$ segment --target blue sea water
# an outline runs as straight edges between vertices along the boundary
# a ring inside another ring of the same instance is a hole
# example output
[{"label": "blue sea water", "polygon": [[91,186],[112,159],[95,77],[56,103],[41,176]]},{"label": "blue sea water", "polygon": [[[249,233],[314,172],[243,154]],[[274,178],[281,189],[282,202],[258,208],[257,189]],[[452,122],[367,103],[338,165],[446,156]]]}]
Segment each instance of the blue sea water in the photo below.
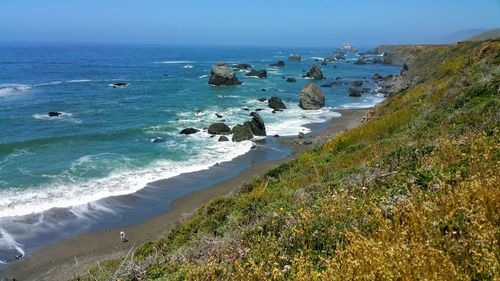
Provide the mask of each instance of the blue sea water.
[{"label": "blue sea water", "polygon": [[[383,100],[382,96],[372,92],[359,97],[348,97],[347,84],[328,88],[321,88],[326,97],[326,107],[320,110],[304,111],[298,107],[299,90],[308,83],[325,84],[340,76],[345,83],[358,79],[366,79],[364,86],[376,90],[376,85],[369,79],[375,72],[384,75],[398,73],[398,67],[382,65],[354,65],[359,55],[349,54],[348,61],[336,61],[320,67],[328,80],[314,81],[302,78],[302,74],[318,59],[332,54],[335,49],[243,48],[213,48],[137,46],[57,45],[0,45],[0,250],[11,249],[21,253],[23,247],[18,242],[19,231],[12,230],[12,222],[36,214],[46,214],[37,218],[37,223],[46,218],[54,208],[74,208],[107,197],[134,193],[144,188],[148,183],[186,173],[203,170],[231,160],[250,151],[254,144],[251,140],[238,143],[218,141],[202,130],[211,124],[223,120],[230,126],[250,120],[249,113],[258,108],[265,122],[268,135],[295,135],[299,132],[309,132],[305,124],[322,122],[338,115],[336,108],[367,108]],[[234,63],[250,63],[254,69],[267,69],[268,77],[263,79],[244,76],[245,72],[236,73],[243,85],[227,87],[208,86],[211,65],[219,61]],[[276,96],[284,100],[288,109],[276,114],[256,98]],[[200,133],[187,136],[178,134],[180,130],[188,127],[200,128]],[[286,60],[290,53],[300,53],[303,59],[300,63]],[[279,68],[267,66],[278,60],[284,60],[287,66]],[[129,83],[127,88],[114,88],[109,85],[118,82]],[[47,117],[49,111],[62,111],[61,117]],[[296,77],[297,83],[287,83],[283,77]],[[150,141],[159,136],[166,141],[157,144]]]}]

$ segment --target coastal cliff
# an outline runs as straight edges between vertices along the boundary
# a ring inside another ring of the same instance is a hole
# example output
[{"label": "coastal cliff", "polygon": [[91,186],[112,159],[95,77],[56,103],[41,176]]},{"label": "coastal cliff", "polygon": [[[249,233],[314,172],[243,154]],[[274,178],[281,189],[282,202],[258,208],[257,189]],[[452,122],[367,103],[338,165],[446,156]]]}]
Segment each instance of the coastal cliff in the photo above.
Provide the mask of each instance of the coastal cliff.
[{"label": "coastal cliff", "polygon": [[319,279],[323,280],[366,279],[499,279],[500,265],[499,260],[500,198],[498,173],[500,160],[499,116],[500,100],[500,40],[468,42],[447,46],[395,46],[391,51],[404,61],[412,60],[403,76],[408,85],[406,89],[391,95],[368,114],[364,123],[327,141],[322,145],[271,171],[228,196],[220,197],[203,206],[194,214],[159,240],[143,244],[125,258],[107,261],[92,268],[82,278],[86,280],[144,280],[155,279],[178,280],[210,280]]}]

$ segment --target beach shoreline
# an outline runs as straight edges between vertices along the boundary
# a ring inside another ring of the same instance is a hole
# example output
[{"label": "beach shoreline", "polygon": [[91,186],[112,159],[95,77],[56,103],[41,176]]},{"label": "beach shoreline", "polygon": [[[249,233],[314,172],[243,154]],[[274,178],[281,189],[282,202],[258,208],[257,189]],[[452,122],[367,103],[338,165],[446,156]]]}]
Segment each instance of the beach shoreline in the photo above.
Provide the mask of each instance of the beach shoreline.
[{"label": "beach shoreline", "polygon": [[[245,183],[251,181],[269,170],[283,163],[293,159],[305,151],[323,143],[334,135],[359,125],[369,109],[334,109],[342,114],[340,117],[335,117],[321,124],[311,124],[313,130],[303,138],[293,137],[285,137],[277,138],[278,143],[291,149],[291,153],[285,158],[257,163],[253,163],[236,176],[230,178],[204,188],[189,193],[176,199],[165,212],[135,224],[125,227],[106,229],[104,231],[85,233],[72,238],[51,244],[39,250],[18,262],[10,264],[1,272],[0,276],[7,278],[15,277],[20,280],[62,280],[72,278],[85,273],[87,268],[93,265],[98,261],[125,256],[133,247],[137,247],[147,241],[157,239],[181,222],[201,206],[217,196],[223,196],[229,194]],[[129,239],[128,243],[120,243],[119,234],[121,230],[125,231]]]}]

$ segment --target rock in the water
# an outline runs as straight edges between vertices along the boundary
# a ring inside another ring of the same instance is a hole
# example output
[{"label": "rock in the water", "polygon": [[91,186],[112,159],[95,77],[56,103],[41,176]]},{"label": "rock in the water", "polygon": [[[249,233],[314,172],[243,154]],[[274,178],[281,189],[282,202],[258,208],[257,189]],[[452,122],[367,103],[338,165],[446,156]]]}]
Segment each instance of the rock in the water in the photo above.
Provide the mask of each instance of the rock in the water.
[{"label": "rock in the water", "polygon": [[219,136],[221,137],[217,140],[220,142],[230,141],[229,140],[226,136]]},{"label": "rock in the water", "polygon": [[216,113],[215,114],[217,118],[223,118],[223,115]]},{"label": "rock in the water", "polygon": [[123,88],[128,86],[128,84],[123,82],[119,82],[111,84],[113,88]]},{"label": "rock in the water", "polygon": [[268,106],[273,109],[277,110],[281,110],[286,109],[286,105],[284,103],[280,98],[276,97],[271,97],[268,101]]},{"label": "rock in the water", "polygon": [[289,76],[286,80],[286,82],[296,82],[296,78],[290,77]]},{"label": "rock in the water", "polygon": [[220,85],[238,85],[242,83],[237,79],[237,78],[234,72],[230,71],[227,64],[223,62],[220,62],[215,65],[212,66],[211,72],[211,76],[208,83],[210,84],[219,86]]},{"label": "rock in the water", "polygon": [[285,64],[283,60],[280,60],[275,63],[269,65],[269,66],[276,67],[281,67],[285,66]]},{"label": "rock in the water", "polygon": [[181,129],[180,134],[191,135],[189,134],[194,134],[199,132],[200,131],[194,128],[186,128],[182,130]]},{"label": "rock in the water", "polygon": [[355,87],[359,87],[363,85],[363,80],[355,80],[351,82],[351,85]]},{"label": "rock in the water", "polygon": [[323,94],[319,88],[314,84],[310,83],[303,88],[300,93],[300,99],[299,106],[303,109],[308,110],[312,110],[319,109],[325,105],[325,98]]},{"label": "rock in the water", "polygon": [[267,77],[267,71],[265,70],[253,70],[251,71],[244,76],[250,76],[254,77],[263,78]]},{"label": "rock in the water", "polygon": [[320,80],[324,78],[323,74],[321,70],[318,66],[314,64],[310,70],[305,76],[316,80]]},{"label": "rock in the water", "polygon": [[233,66],[233,69],[237,71],[242,70],[246,70],[251,68],[252,66],[250,64],[242,63],[241,64],[237,64]]},{"label": "rock in the water", "polygon": [[301,61],[301,56],[297,54],[291,54],[288,59],[291,61]]},{"label": "rock in the water", "polygon": [[361,57],[363,58],[359,58],[356,62],[355,60],[354,64],[361,65],[365,65],[366,63],[365,58]]},{"label": "rock in the water", "polygon": [[360,97],[362,95],[362,91],[356,88],[351,87],[348,89],[349,95],[349,96],[358,97]]},{"label": "rock in the water", "polygon": [[263,120],[259,114],[255,112],[253,112],[249,115],[253,117],[251,123],[250,121],[251,130],[252,128],[252,133],[257,136],[266,136],[266,130],[265,125]]},{"label": "rock in the water", "polygon": [[163,138],[161,137],[157,137],[150,140],[152,143],[159,143],[167,141]]},{"label": "rock in the water", "polygon": [[257,108],[255,111],[257,112],[265,110],[262,108]]},{"label": "rock in the water", "polygon": [[305,134],[303,132],[299,132],[298,134],[298,138],[305,138]]},{"label": "rock in the water", "polygon": [[227,135],[231,134],[231,130],[229,126],[228,126],[224,123],[214,123],[209,126],[207,131],[208,131],[209,134],[220,135]]},{"label": "rock in the water", "polygon": [[259,102],[263,102],[267,101],[267,98],[262,97],[257,99]]},{"label": "rock in the water", "polygon": [[253,138],[253,135],[252,130],[250,126],[250,122],[245,122],[245,124],[243,125],[239,124],[232,128],[233,134],[232,141],[235,142],[240,142],[245,140],[249,140]]},{"label": "rock in the water", "polygon": [[57,117],[61,115],[61,114],[60,112],[52,111],[50,112],[48,112],[48,116],[51,117]]}]

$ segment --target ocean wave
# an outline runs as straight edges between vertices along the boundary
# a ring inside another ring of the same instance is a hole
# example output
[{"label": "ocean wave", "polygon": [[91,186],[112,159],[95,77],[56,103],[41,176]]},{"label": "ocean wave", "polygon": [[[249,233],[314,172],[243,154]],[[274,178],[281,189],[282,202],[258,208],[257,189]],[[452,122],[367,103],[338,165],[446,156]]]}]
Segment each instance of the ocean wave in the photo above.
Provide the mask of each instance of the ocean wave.
[{"label": "ocean wave", "polygon": [[[120,169],[110,173],[107,177],[88,180],[56,181],[50,184],[36,188],[20,189],[8,188],[0,191],[0,217],[22,216],[34,213],[39,213],[54,208],[66,208],[84,204],[108,197],[133,193],[145,187],[148,183],[186,173],[203,170],[222,162],[229,161],[251,150],[252,142],[246,141],[238,143],[230,142],[219,142],[215,139],[211,139],[207,135],[199,133],[199,136],[192,136],[208,143],[204,152],[185,161],[157,160],[146,168]],[[93,159],[87,157],[77,160],[83,162]]]},{"label": "ocean wave", "polygon": [[336,107],[336,108],[349,109],[356,109],[371,108],[375,106],[377,104],[385,100],[385,97],[381,94],[365,94],[359,101],[342,104]]},{"label": "ocean wave", "polygon": [[207,75],[201,75],[197,78],[201,78],[199,79],[203,78],[207,78],[209,76]]},{"label": "ocean wave", "polygon": [[2,260],[0,258],[0,263],[4,264],[12,261],[24,256],[25,254],[24,250],[22,249],[22,245],[17,242],[8,232],[3,229],[0,228],[0,252],[4,253],[4,255],[9,255],[8,259]]},{"label": "ocean wave", "polygon": [[17,94],[18,93],[24,92],[32,88],[31,87],[30,85],[22,84],[0,84],[0,97],[5,97]]},{"label": "ocean wave", "polygon": [[152,63],[159,64],[182,64],[191,63],[195,63],[195,61],[189,61],[177,60],[173,60],[171,61],[164,61],[154,62]]},{"label": "ocean wave", "polygon": [[74,80],[69,80],[65,82],[67,83],[81,83],[90,82],[93,80],[87,79],[78,79]]},{"label": "ocean wave", "polygon": [[57,85],[62,83],[64,82],[58,81],[54,81],[52,82],[42,83],[34,85],[34,87],[47,86],[53,85]]},{"label": "ocean wave", "polygon": [[188,69],[192,69],[193,67],[193,65],[186,65],[184,66],[183,67],[183,68]]}]

